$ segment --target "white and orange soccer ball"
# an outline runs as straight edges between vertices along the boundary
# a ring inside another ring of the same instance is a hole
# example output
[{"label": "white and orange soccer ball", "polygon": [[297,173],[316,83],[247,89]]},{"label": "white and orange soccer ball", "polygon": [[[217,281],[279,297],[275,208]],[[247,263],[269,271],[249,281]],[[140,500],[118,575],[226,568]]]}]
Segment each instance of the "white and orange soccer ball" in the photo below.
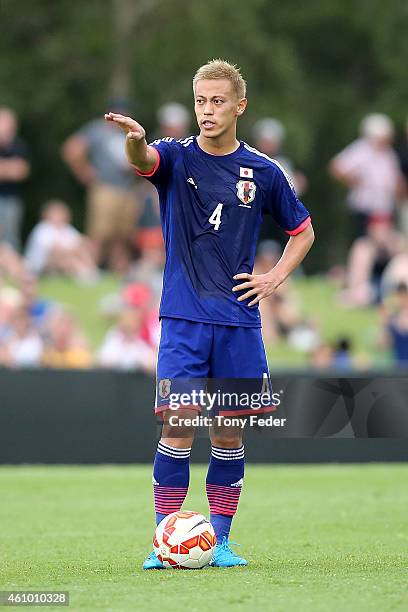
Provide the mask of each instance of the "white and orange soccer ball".
[{"label": "white and orange soccer ball", "polygon": [[166,568],[183,569],[201,569],[210,563],[216,542],[215,532],[209,520],[201,514],[193,511],[180,511],[167,515],[157,526],[153,540],[153,544],[156,555]]}]

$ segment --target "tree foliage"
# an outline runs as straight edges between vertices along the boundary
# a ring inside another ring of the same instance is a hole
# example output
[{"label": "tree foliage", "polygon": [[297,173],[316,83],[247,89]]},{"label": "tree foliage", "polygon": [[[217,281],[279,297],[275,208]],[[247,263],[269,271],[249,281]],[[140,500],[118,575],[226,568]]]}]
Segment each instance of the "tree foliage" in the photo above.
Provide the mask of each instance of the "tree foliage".
[{"label": "tree foliage", "polygon": [[152,131],[155,124],[155,110],[160,103],[175,99],[191,106],[191,78],[198,65],[214,57],[224,57],[240,65],[248,83],[250,105],[240,127],[240,136],[251,142],[250,127],[258,116],[278,116],[288,128],[286,149],[308,176],[311,185],[304,200],[312,212],[318,238],[310,259],[311,268],[321,269],[321,262],[336,261],[343,256],[348,243],[347,214],[342,202],[344,194],[327,177],[327,162],[334,153],[356,136],[358,123],[367,112],[378,111],[389,113],[400,127],[407,114],[408,84],[406,69],[408,54],[408,4],[403,0],[320,0],[279,2],[272,0],[138,0],[89,0],[84,3],[65,0],[0,0],[2,35],[0,39],[0,104],[12,105],[20,115],[22,134],[32,150],[33,173],[26,190],[27,224],[32,225],[43,199],[56,195],[67,199],[74,208],[77,222],[82,220],[82,192],[65,168],[60,156],[60,145],[69,134],[90,118],[104,113],[110,95],[129,92],[135,115]]}]

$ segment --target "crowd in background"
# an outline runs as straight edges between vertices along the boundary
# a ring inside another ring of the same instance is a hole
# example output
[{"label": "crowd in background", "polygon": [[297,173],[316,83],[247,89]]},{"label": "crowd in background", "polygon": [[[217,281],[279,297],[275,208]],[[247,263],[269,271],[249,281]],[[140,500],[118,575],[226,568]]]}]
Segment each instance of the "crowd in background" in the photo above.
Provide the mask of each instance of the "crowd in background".
[{"label": "crowd in background", "polygon": [[[69,204],[53,198],[44,203],[40,217],[22,247],[21,228],[24,208],[21,196],[21,186],[31,173],[28,148],[18,135],[18,120],[12,109],[0,107],[0,366],[77,368],[101,367],[154,372],[159,334],[158,311],[164,262],[164,246],[161,232],[157,192],[149,182],[136,176],[124,153],[125,134],[101,118],[92,120],[68,138],[61,148],[61,158],[86,190],[86,213],[84,234],[73,226]],[[328,173],[347,188],[346,205],[352,220],[354,239],[350,245],[348,261],[331,271],[339,287],[338,299],[344,308],[377,307],[381,322],[378,347],[389,347],[397,364],[408,365],[408,124],[402,138],[396,138],[390,117],[376,113],[363,118],[359,137],[328,162]],[[292,279],[288,279],[275,293],[260,303],[265,343],[269,346],[282,339],[298,350],[309,353],[311,368],[350,370],[356,366],[350,337],[339,337],[333,345],[324,341],[317,321],[305,318],[300,298]],[[85,285],[95,284],[106,269],[121,278],[121,291],[102,300],[101,309],[113,322],[98,350],[92,350],[86,332],[66,307],[40,296],[38,279],[45,276],[65,276]],[[277,118],[262,118],[253,125],[253,146],[280,163],[292,179],[299,197],[307,192],[308,179],[289,157],[285,147],[285,127]],[[182,138],[188,135],[191,121],[188,111],[181,104],[169,103],[159,109],[157,130],[151,137],[166,136]],[[259,244],[254,273],[265,273],[276,264],[284,248],[282,233],[278,231]],[[111,110],[128,114],[130,110],[124,100],[115,100],[110,106]]]}]

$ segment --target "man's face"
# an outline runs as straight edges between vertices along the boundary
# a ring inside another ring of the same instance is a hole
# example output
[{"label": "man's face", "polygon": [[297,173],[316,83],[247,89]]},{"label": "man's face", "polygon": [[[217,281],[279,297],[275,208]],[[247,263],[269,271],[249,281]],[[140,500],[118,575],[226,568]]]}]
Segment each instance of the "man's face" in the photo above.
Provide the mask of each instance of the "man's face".
[{"label": "man's face", "polygon": [[247,103],[246,99],[238,99],[230,81],[226,79],[218,79],[216,80],[204,79],[198,81],[195,86],[195,110],[197,121],[201,135],[207,138],[218,138],[230,130],[235,130],[236,119],[245,111]]}]

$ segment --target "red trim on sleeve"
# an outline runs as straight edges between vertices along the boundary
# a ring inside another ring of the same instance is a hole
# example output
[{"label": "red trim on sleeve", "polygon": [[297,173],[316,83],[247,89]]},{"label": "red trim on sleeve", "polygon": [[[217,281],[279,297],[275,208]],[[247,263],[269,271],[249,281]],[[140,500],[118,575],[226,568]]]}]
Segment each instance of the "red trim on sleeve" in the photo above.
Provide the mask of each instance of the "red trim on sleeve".
[{"label": "red trim on sleeve", "polygon": [[148,172],[145,173],[141,172],[136,166],[135,169],[136,173],[140,176],[145,177],[151,177],[154,175],[158,168],[160,164],[160,155],[158,150],[154,148],[155,151],[157,155],[157,159],[155,164],[152,170]]},{"label": "red trim on sleeve", "polygon": [[309,215],[298,227],[292,230],[285,230],[287,234],[294,236],[302,232],[311,222],[311,218]]}]

